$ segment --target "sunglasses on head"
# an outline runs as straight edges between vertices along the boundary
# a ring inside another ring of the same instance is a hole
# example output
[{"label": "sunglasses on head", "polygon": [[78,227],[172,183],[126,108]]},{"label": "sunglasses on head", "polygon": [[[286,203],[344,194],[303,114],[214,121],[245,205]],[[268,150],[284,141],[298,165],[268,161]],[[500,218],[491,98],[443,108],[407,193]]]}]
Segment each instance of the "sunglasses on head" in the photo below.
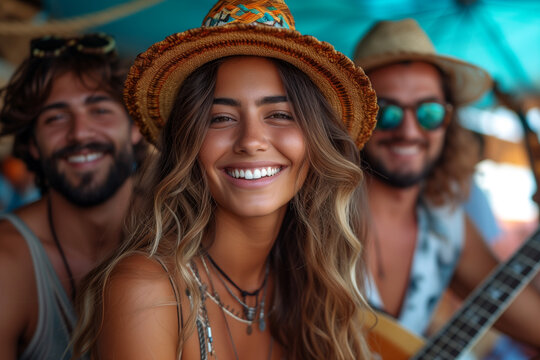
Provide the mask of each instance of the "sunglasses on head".
[{"label": "sunglasses on head", "polygon": [[101,33],[95,33],[93,34],[87,34],[75,37],[71,37],[67,38],[54,36],[47,36],[31,40],[30,46],[31,56],[36,58],[57,57],[70,48],[81,53],[96,55],[104,55],[112,53],[115,51],[115,41],[111,36]]},{"label": "sunglasses on head", "polygon": [[425,101],[412,105],[407,106],[383,99],[378,99],[379,111],[377,115],[377,121],[376,128],[380,130],[390,130],[399,127],[403,121],[405,112],[409,108],[414,111],[415,117],[422,129],[430,131],[447,125],[452,108],[451,104],[442,103],[435,101]]}]

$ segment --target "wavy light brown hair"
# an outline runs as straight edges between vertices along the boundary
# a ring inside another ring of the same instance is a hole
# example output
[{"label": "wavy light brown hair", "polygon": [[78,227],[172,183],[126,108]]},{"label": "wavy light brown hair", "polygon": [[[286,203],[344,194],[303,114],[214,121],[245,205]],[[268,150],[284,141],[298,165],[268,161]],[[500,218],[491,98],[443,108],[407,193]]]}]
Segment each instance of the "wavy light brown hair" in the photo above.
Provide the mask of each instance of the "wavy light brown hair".
[{"label": "wavy light brown hair", "polygon": [[[340,120],[316,87],[304,73],[286,62],[273,60],[278,69],[298,123],[304,134],[309,172],[302,187],[290,202],[279,234],[270,255],[271,270],[276,280],[272,299],[273,309],[268,316],[271,335],[283,346],[286,357],[292,359],[357,359],[370,358],[364,335],[364,312],[368,307],[362,295],[364,273],[363,246],[366,236],[364,206],[363,173],[359,166],[359,152]],[[223,59],[203,65],[185,81],[178,93],[173,111],[163,130],[158,144],[162,151],[144,174],[150,195],[142,200],[132,218],[130,236],[116,254],[87,277],[84,293],[78,303],[80,318],[74,341],[76,354],[91,351],[100,331],[104,290],[111,272],[120,260],[136,252],[141,252],[166,262],[174,261],[178,288],[190,290],[196,310],[201,303],[200,291],[188,269],[189,260],[200,254],[202,241],[212,228],[215,208],[203,171],[197,160],[209,123],[217,71]],[[191,312],[184,325],[177,345],[180,357],[184,341],[194,332],[195,313]]]}]

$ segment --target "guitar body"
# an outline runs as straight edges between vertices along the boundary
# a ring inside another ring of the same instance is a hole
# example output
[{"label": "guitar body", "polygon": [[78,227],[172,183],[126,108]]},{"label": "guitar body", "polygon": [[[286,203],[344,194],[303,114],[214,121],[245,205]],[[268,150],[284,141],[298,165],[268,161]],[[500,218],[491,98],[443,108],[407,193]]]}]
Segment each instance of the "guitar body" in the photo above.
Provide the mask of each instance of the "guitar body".
[{"label": "guitar body", "polygon": [[443,328],[425,342],[420,338],[407,331],[394,320],[385,314],[377,313],[369,313],[366,317],[369,344],[373,352],[379,354],[380,359],[387,360],[416,359],[455,359],[470,348],[487,330],[510,304],[517,295],[540,270],[540,226],[533,235],[504,263],[499,264],[483,282],[480,286],[476,288],[466,300],[461,308]]},{"label": "guitar body", "polygon": [[[434,359],[455,359],[470,348],[488,328],[492,326],[495,321],[510,304],[517,295],[540,270],[540,225],[533,235],[506,262],[499,265],[488,277],[466,300],[463,306],[441,330],[426,341],[406,330],[392,318],[382,313],[369,313],[367,317],[368,331],[367,335],[370,348],[383,360],[400,360],[411,359],[415,360]],[[516,112],[522,124],[526,134],[525,139],[536,184],[539,185],[533,198],[536,203],[540,205],[540,146],[539,135],[532,131],[527,122],[519,104],[495,87],[494,91],[497,98],[506,106]]]},{"label": "guitar body", "polygon": [[386,360],[407,360],[422,348],[424,344],[424,340],[405,329],[390,316],[377,312],[376,317],[372,314],[373,319],[370,319],[369,323],[374,323],[374,325],[368,329],[368,342],[371,350],[379,356],[379,359]]}]

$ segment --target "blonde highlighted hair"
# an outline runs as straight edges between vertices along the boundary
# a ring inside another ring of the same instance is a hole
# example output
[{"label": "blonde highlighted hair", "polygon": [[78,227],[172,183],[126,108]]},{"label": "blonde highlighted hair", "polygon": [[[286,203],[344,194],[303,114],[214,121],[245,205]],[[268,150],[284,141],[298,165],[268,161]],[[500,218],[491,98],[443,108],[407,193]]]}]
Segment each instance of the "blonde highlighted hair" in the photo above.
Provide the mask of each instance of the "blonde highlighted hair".
[{"label": "blonde highlighted hair", "polygon": [[[272,60],[277,66],[297,121],[305,137],[309,173],[302,187],[290,202],[280,232],[270,255],[271,270],[275,280],[269,323],[271,334],[283,347],[285,357],[293,359],[356,359],[371,358],[364,336],[363,314],[368,307],[362,295],[364,274],[363,247],[366,236],[365,203],[362,174],[357,147],[321,93],[305,74],[290,64],[279,60]],[[79,322],[74,339],[76,356],[92,350],[100,331],[104,288],[116,264],[122,259],[136,252],[142,252],[163,262],[175,264],[176,287],[190,290],[195,310],[200,304],[200,291],[188,269],[189,261],[199,254],[202,240],[213,226],[215,205],[208,188],[204,174],[197,159],[209,122],[217,70],[223,58],[204,65],[193,73],[183,84],[177,95],[174,108],[161,134],[160,143],[161,152],[144,173],[143,179],[149,195],[138,202],[129,226],[129,236],[115,255],[92,272],[85,281],[84,295],[78,300]],[[186,339],[193,334],[196,314],[192,311],[184,324],[178,344],[179,357]]]}]

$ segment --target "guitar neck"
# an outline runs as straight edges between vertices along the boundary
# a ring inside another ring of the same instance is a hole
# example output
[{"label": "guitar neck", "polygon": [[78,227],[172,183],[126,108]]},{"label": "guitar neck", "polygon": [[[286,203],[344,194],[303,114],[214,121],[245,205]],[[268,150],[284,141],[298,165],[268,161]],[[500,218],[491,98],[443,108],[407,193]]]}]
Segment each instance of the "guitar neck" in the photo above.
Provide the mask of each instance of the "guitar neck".
[{"label": "guitar neck", "polygon": [[429,339],[426,344],[412,359],[454,359],[472,346],[480,337],[496,320],[518,294],[536,274],[540,268],[540,228],[504,263],[499,265],[485,281],[468,297],[460,311],[452,317],[450,321],[434,336]]}]

